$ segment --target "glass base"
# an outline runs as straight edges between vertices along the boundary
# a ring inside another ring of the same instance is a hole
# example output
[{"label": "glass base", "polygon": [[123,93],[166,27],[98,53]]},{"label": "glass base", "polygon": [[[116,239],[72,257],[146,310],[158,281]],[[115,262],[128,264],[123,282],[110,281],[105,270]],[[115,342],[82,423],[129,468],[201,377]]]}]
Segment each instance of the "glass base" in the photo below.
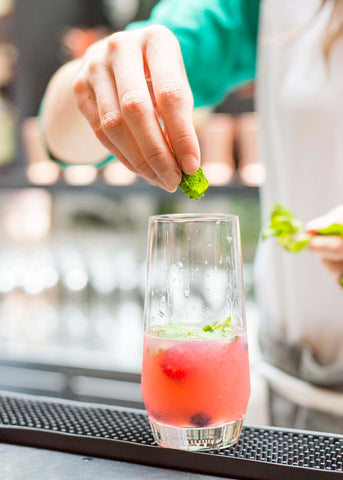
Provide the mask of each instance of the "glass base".
[{"label": "glass base", "polygon": [[164,447],[193,451],[219,449],[231,446],[238,441],[242,429],[243,417],[239,420],[231,423],[213,427],[197,428],[181,428],[164,425],[150,419],[150,423],[152,430],[153,436],[157,444]]}]

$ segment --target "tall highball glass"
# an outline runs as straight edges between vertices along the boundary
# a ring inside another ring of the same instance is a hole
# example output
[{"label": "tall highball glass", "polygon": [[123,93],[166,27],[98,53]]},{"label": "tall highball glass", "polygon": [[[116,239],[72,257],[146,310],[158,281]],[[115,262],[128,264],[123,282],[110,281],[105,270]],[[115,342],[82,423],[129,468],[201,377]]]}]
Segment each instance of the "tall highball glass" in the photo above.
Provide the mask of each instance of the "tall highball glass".
[{"label": "tall highball glass", "polygon": [[205,215],[184,214],[180,215],[166,215],[150,217],[148,239],[148,262],[145,307],[145,327],[142,378],[142,394],[155,440],[160,446],[189,450],[201,450],[222,448],[233,444],[238,440],[250,393],[249,365],[246,330],[239,227],[238,216],[221,214]]}]

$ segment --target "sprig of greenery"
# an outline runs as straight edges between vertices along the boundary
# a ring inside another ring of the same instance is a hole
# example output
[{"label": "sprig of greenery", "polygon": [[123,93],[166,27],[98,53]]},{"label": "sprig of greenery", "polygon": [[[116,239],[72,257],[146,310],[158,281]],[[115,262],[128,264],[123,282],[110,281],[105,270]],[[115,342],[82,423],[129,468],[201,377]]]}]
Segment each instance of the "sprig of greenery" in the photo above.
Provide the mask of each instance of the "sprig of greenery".
[{"label": "sprig of greenery", "polygon": [[229,317],[224,324],[217,326],[217,322],[202,328],[200,325],[178,324],[169,324],[156,326],[151,329],[151,334],[170,339],[190,340],[203,339],[217,339],[231,337],[232,331],[230,323],[231,319]]},{"label": "sprig of greenery", "polygon": [[303,226],[302,222],[296,218],[292,212],[279,204],[275,204],[272,210],[270,218],[270,223],[266,229],[262,233],[262,239],[264,240],[272,236],[279,237],[279,244],[289,251],[299,251],[306,248],[311,235],[334,235],[343,236],[343,224],[334,223],[322,229],[306,233]]},{"label": "sprig of greenery", "polygon": [[264,240],[274,236],[279,238],[279,244],[288,251],[297,252],[302,250],[307,247],[307,245],[310,239],[310,235],[305,232],[302,222],[297,219],[291,211],[279,204],[275,204],[272,210],[270,218],[270,223],[266,229],[262,233],[262,239]]},{"label": "sprig of greenery", "polygon": [[228,317],[224,323],[219,325],[217,321],[210,325],[205,325],[207,326],[203,327],[203,331],[208,332],[213,332],[216,330],[222,330],[220,331],[225,332],[228,330],[232,331],[231,330],[231,317]]},{"label": "sprig of greenery", "polygon": [[198,199],[203,196],[205,192],[209,186],[209,183],[205,176],[201,167],[193,174],[189,175],[183,172],[182,173],[182,178],[179,186],[186,195],[193,199]]},{"label": "sprig of greenery", "polygon": [[[262,235],[263,240],[274,236],[279,238],[278,242],[282,247],[291,252],[298,252],[306,248],[312,235],[334,235],[343,236],[343,224],[334,223],[322,229],[308,232],[310,233],[305,232],[303,224],[300,220],[297,219],[291,211],[279,204],[275,204],[272,210],[270,218],[270,223],[267,228],[263,230]],[[338,281],[343,289],[343,274]]]},{"label": "sprig of greenery", "polygon": [[315,232],[314,233],[318,235],[334,235],[343,236],[343,225],[336,223],[334,223],[330,225],[329,226]]}]

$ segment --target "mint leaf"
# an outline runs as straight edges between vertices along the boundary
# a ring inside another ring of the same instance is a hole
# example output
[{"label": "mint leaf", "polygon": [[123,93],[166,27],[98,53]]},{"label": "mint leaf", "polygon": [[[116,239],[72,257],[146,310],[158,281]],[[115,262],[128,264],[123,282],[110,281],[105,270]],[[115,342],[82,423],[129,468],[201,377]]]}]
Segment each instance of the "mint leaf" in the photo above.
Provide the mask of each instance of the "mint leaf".
[{"label": "mint leaf", "polygon": [[280,245],[287,250],[293,252],[297,252],[303,250],[309,242],[310,236],[304,232],[304,228],[302,222],[299,221],[290,210],[279,204],[275,204],[272,210],[270,218],[270,223],[266,229],[262,233],[262,239],[264,240],[273,236],[278,237]]},{"label": "mint leaf", "polygon": [[193,174],[189,175],[182,172],[182,178],[179,186],[184,193],[193,199],[198,199],[203,196],[205,192],[209,186],[209,183],[206,178],[201,167]]},{"label": "mint leaf", "polygon": [[279,243],[282,247],[284,247],[287,251],[294,252],[298,252],[306,248],[308,244],[310,237],[305,233],[299,233],[301,234],[295,233],[297,234],[293,234],[282,236],[280,236]]},{"label": "mint leaf", "polygon": [[[310,235],[305,232],[302,222],[297,219],[296,218],[291,211],[279,204],[275,204],[272,210],[270,218],[270,223],[267,228],[262,231],[262,239],[264,240],[273,236],[279,237],[279,244],[287,250],[293,252],[297,252],[306,248],[310,238]],[[327,227],[317,231],[315,234],[322,235],[336,235],[343,236],[343,226],[337,223],[333,223]]]},{"label": "mint leaf", "polygon": [[213,332],[214,330],[212,326],[208,325],[207,324],[204,328],[203,326],[203,331],[206,332],[208,331]]},{"label": "mint leaf", "polygon": [[177,324],[168,324],[154,327],[151,330],[151,334],[170,339],[190,340],[205,339],[217,339],[231,337],[232,333],[231,326],[226,326],[225,328],[215,329],[210,325],[203,327],[197,325]]},{"label": "mint leaf", "polygon": [[[262,240],[275,236],[279,238],[278,243],[285,249],[291,252],[298,252],[306,248],[312,235],[334,235],[343,236],[343,224],[334,223],[324,228],[317,231],[311,232],[311,234],[305,232],[302,222],[295,217],[291,211],[279,204],[275,204],[270,215],[270,224],[262,231]],[[338,281],[343,289],[343,274]]]},{"label": "mint leaf", "polygon": [[230,315],[222,325],[221,328],[224,329],[230,326],[231,326],[231,318]]},{"label": "mint leaf", "polygon": [[276,236],[278,235],[278,231],[274,228],[270,227],[268,227],[264,229],[262,233],[262,239],[264,240],[271,237]]},{"label": "mint leaf", "polygon": [[316,234],[321,235],[334,235],[343,236],[343,226],[342,224],[334,223],[324,228],[317,231]]},{"label": "mint leaf", "polygon": [[228,331],[232,332],[231,331],[231,317],[228,317],[224,323],[222,324],[218,324],[218,322],[216,321],[211,325],[206,325],[203,329],[204,332],[211,331],[209,332],[214,332],[215,330],[219,330],[223,332]]}]

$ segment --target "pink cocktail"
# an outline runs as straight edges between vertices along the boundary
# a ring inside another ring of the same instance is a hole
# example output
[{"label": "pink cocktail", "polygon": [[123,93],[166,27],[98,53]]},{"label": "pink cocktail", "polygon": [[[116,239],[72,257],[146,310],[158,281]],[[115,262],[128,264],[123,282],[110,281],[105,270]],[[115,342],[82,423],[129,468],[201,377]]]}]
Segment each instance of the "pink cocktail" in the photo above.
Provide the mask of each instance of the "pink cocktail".
[{"label": "pink cocktail", "polygon": [[238,217],[230,215],[215,214],[207,215],[182,214],[151,217],[149,224],[147,284],[145,303],[145,328],[142,377],[142,392],[154,438],[158,444],[162,446],[187,450],[203,450],[223,448],[234,444],[239,438],[250,392],[248,349],[247,345]]},{"label": "pink cocktail", "polygon": [[[180,337],[186,333],[187,338],[167,338],[168,330],[161,334],[145,334],[144,340],[142,382],[142,392],[144,401],[150,420],[164,426],[186,428],[222,427],[224,425],[232,425],[243,420],[250,394],[249,362],[246,333],[230,332],[221,338],[216,338],[217,332],[204,332],[201,327],[193,327],[181,326]],[[192,331],[197,336],[204,338],[192,338]]]}]

